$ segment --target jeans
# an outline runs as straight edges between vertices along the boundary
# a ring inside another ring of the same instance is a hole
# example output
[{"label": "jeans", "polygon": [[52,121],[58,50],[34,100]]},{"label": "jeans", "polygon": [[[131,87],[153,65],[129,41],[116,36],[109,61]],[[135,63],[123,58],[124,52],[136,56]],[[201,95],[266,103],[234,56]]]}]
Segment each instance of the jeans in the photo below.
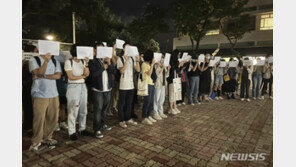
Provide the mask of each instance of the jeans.
[{"label": "jeans", "polygon": [[155,89],[154,94],[154,105],[153,110],[154,108],[154,114],[157,115],[157,114],[159,115],[163,114],[163,106],[165,99],[165,86],[161,86],[163,87],[160,89]]},{"label": "jeans", "polygon": [[267,84],[269,84],[269,96],[273,95],[272,94],[272,91],[273,77],[269,78],[271,79],[264,79],[263,77],[263,83],[262,96],[264,96],[267,90]]},{"label": "jeans", "polygon": [[150,115],[153,109],[154,95],[154,89],[155,89],[154,85],[148,85],[148,96],[146,96],[144,97],[144,101],[142,111],[142,118],[148,118]]},{"label": "jeans", "polygon": [[[199,87],[199,83],[200,79],[199,76],[193,76],[195,77],[191,77],[190,80],[190,89],[188,102],[190,103],[194,102],[194,103],[198,102],[197,97],[198,99]],[[193,102],[192,100],[193,97]]]},{"label": "jeans", "polygon": [[119,95],[118,108],[118,112],[119,120],[120,122],[125,121],[127,121],[131,119],[132,104],[134,95],[134,89],[130,89],[132,90],[119,90]]},{"label": "jeans", "polygon": [[260,74],[255,74],[253,77],[253,87],[252,91],[253,97],[254,97],[258,98],[259,96],[260,88],[262,80],[262,75]]},{"label": "jeans", "polygon": [[[241,90],[240,97],[243,98],[249,98],[249,94],[250,80],[249,79],[247,80],[242,80],[241,83]],[[245,95],[246,93],[246,97]]]},{"label": "jeans", "polygon": [[93,91],[93,95],[94,99],[93,104],[94,102],[94,108],[93,110],[94,114],[93,125],[93,129],[95,132],[101,130],[101,129],[105,124],[106,118],[106,114],[108,107],[110,103],[111,97],[111,91],[103,92],[101,92]]},{"label": "jeans", "polygon": [[87,107],[87,89],[85,84],[68,84],[67,89],[66,97],[67,97],[68,118],[68,131],[69,135],[71,135],[76,132],[76,121],[78,115],[79,127],[79,131],[82,131],[86,129],[86,125]]}]

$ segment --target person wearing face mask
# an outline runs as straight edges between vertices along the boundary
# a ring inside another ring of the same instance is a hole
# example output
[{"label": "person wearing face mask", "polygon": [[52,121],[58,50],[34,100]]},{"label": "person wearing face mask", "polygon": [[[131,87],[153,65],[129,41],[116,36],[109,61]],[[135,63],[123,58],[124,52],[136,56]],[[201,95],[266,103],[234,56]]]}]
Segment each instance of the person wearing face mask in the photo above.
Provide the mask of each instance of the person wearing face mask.
[{"label": "person wearing face mask", "polygon": [[210,92],[211,78],[211,72],[212,68],[210,67],[209,66],[210,59],[210,55],[208,52],[205,57],[205,61],[200,64],[202,70],[200,77],[200,91],[199,89],[200,95],[200,101],[202,102],[204,99],[207,102],[209,102],[208,96]]},{"label": "person wearing face mask", "polygon": [[192,68],[189,73],[190,75],[190,90],[188,98],[188,104],[192,105],[199,104],[201,103],[198,101],[198,97],[200,81],[200,74],[202,70],[200,65],[199,64],[199,60],[198,62],[197,56],[195,53],[192,57],[192,61],[191,62],[190,61]]}]

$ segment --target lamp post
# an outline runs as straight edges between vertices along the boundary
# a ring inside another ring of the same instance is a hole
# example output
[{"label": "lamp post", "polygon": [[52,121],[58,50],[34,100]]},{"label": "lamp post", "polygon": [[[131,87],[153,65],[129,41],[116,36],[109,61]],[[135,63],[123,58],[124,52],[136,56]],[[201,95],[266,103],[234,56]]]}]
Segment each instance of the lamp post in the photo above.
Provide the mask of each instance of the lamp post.
[{"label": "lamp post", "polygon": [[73,25],[72,23],[73,29],[73,44],[77,43],[76,42],[76,38],[75,29],[75,12],[72,12],[72,21]]}]

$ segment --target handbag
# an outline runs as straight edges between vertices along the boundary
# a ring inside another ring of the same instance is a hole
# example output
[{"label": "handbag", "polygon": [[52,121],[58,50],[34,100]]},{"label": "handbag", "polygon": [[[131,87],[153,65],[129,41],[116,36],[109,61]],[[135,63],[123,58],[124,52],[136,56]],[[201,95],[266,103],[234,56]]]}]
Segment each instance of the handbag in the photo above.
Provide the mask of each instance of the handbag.
[{"label": "handbag", "polygon": [[230,80],[230,76],[227,74],[225,75],[224,76],[224,81],[226,82]]},{"label": "handbag", "polygon": [[142,96],[148,96],[148,82],[146,78],[146,80],[142,80],[141,77],[142,72],[141,74],[140,72],[138,79],[137,95]]},{"label": "handbag", "polygon": [[180,78],[177,76],[175,71],[174,70],[175,78],[173,80],[173,84],[174,92],[176,96],[176,99],[177,101],[182,99],[182,87],[181,78]]}]

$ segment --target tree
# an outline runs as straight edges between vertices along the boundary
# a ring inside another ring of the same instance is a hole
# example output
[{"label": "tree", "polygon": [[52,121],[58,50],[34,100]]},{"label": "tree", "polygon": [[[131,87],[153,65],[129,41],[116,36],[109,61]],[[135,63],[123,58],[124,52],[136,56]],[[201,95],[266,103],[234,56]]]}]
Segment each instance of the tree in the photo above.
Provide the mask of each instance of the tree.
[{"label": "tree", "polygon": [[[252,28],[252,21],[251,17],[247,14],[243,14],[244,10],[244,6],[248,3],[248,0],[226,0],[222,2],[218,0],[214,2],[214,6],[216,9],[215,17],[218,18],[219,25],[221,32],[225,35],[228,40],[230,44],[230,48],[232,52],[235,56],[239,58],[240,57],[240,53],[239,52],[235,50],[235,47],[238,41],[238,40],[242,39],[245,33],[249,32]],[[227,5],[224,4],[226,3]]]},{"label": "tree", "polygon": [[127,27],[127,30],[130,35],[130,39],[132,44],[136,45],[139,49],[140,53],[147,49],[151,48],[151,43],[155,44],[155,40],[152,40],[154,36],[159,33],[163,33],[168,31],[168,26],[165,22],[164,20],[165,16],[165,10],[156,5],[152,4],[148,4],[144,7],[144,11],[140,17],[136,18],[135,17]]},{"label": "tree", "polygon": [[[175,26],[179,35],[180,36],[184,35],[188,35],[191,41],[192,47],[192,51],[197,51],[199,48],[199,44],[203,37],[205,36],[206,32],[212,29],[214,29],[218,26],[211,19],[214,13],[214,9],[212,4],[212,0],[178,0],[176,1],[175,1],[172,7],[172,11],[174,23]],[[194,49],[194,46],[194,42],[196,42],[196,45]]]}]

